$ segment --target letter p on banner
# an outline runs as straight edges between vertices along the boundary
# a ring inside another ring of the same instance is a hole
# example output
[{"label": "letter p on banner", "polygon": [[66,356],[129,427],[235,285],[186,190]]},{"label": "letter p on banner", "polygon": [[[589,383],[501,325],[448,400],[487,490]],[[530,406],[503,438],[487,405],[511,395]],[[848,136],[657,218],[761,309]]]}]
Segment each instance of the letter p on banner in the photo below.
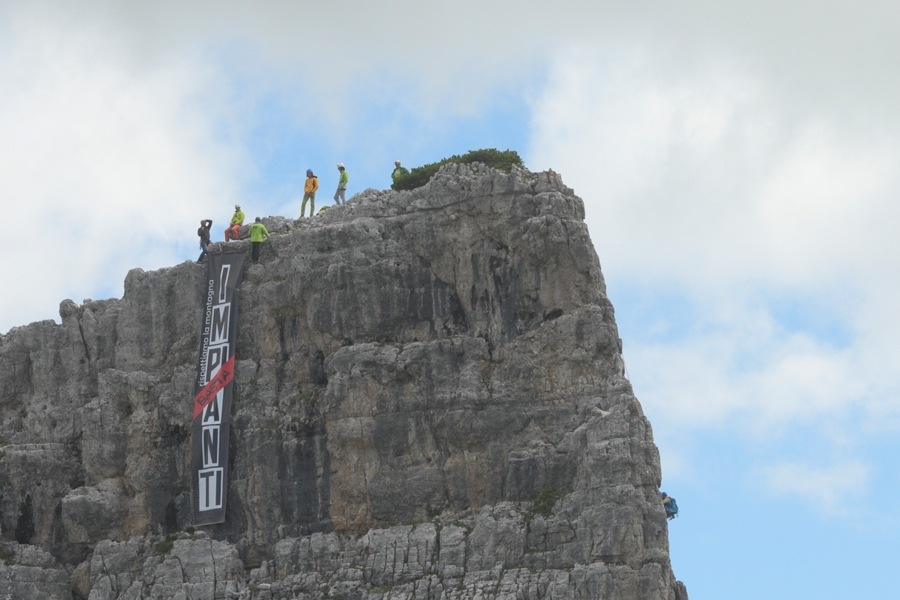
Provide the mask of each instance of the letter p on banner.
[{"label": "letter p on banner", "polygon": [[[245,253],[221,253],[208,255],[208,277],[203,286],[215,292],[204,294],[205,304],[200,330],[200,347],[192,408],[192,489],[193,525],[206,525],[224,522],[228,492],[228,455],[231,407],[233,396],[235,369],[235,346],[239,296],[245,257]],[[210,335],[203,336],[206,315],[212,315]]]}]

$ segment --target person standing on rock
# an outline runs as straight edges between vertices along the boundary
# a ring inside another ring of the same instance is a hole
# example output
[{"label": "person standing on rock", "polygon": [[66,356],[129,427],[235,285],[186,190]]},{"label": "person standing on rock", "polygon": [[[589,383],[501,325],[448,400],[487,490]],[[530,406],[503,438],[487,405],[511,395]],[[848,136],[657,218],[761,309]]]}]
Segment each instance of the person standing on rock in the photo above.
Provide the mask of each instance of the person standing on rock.
[{"label": "person standing on rock", "polygon": [[197,233],[200,238],[200,247],[202,251],[197,261],[199,264],[207,253],[207,248],[210,243],[210,231],[212,223],[212,220],[206,219],[208,220],[201,220]]},{"label": "person standing on rock", "polygon": [[401,161],[397,160],[396,159],[395,163],[395,168],[392,174],[392,179],[395,185],[400,177],[405,176],[409,174],[409,170],[401,166]]},{"label": "person standing on rock", "polygon": [[334,196],[334,203],[341,205],[345,203],[345,193],[348,181],[349,181],[349,176],[343,164],[344,163],[338,163],[337,167],[340,173],[338,188]]},{"label": "person standing on rock", "polygon": [[249,231],[252,248],[252,261],[254,264],[258,263],[260,248],[265,238],[269,238],[270,235],[265,226],[261,222],[260,218],[256,217],[254,223],[250,226]]},{"label": "person standing on rock", "polygon": [[318,180],[311,169],[306,170],[307,179],[305,183],[304,192],[301,208],[301,218],[304,218],[306,205],[308,200],[310,201],[310,218],[315,214],[315,194],[319,187]]},{"label": "person standing on rock", "polygon": [[235,240],[239,240],[239,229],[243,224],[245,216],[239,204],[235,204],[235,212],[230,222],[229,226],[225,231],[225,241],[228,242],[230,238]]}]

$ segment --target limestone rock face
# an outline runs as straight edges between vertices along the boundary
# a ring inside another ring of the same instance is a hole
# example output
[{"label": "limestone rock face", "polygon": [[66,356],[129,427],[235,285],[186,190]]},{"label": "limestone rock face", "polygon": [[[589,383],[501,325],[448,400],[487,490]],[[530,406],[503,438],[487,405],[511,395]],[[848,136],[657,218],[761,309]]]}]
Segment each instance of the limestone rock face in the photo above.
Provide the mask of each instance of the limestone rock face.
[{"label": "limestone rock face", "polygon": [[[660,467],[651,429],[625,376],[613,311],[585,224],[583,203],[554,173],[498,172],[477,164],[447,166],[424,187],[410,192],[367,191],[311,219],[264,218],[272,238],[263,245],[260,264],[247,267],[240,297],[227,519],[221,526],[191,527],[190,422],[206,268],[191,262],[154,272],[131,271],[122,300],[62,302],[61,323],[38,322],[0,336],[0,530],[5,560],[0,587],[17,598],[125,599],[130,598],[594,598],[687,600],[670,567],[666,519],[659,499]],[[249,252],[248,241],[212,244],[210,252]]]}]

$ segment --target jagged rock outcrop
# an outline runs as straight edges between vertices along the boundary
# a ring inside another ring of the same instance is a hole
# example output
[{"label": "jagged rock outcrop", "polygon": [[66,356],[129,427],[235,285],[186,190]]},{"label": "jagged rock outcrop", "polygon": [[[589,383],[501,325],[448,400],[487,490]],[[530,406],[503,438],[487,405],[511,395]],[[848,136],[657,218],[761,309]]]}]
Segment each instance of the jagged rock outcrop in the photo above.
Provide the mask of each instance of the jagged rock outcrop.
[{"label": "jagged rock outcrop", "polygon": [[[4,558],[0,590],[18,598],[429,598],[600,598],[686,600],[687,594],[670,569],[666,519],[659,498],[660,468],[651,430],[626,378],[612,309],[583,218],[583,204],[555,173],[500,172],[477,165],[448,165],[425,187],[409,192],[367,191],[313,219],[264,219],[273,237],[263,247],[261,263],[248,268],[242,288],[231,438],[227,522],[193,529],[190,499],[190,420],[206,267],[189,262],[155,272],[129,272],[122,300],[62,302],[61,325],[45,320],[0,335],[0,529]],[[211,252],[247,252],[248,242],[212,245]]]}]

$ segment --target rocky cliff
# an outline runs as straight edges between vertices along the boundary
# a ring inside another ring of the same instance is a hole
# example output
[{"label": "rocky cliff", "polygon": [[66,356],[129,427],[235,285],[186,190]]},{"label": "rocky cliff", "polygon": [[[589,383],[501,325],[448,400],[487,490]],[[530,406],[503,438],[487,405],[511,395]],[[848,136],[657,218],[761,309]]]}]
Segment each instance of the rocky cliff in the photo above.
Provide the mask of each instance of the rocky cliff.
[{"label": "rocky cliff", "polygon": [[[192,527],[189,466],[193,387],[205,289],[206,267],[189,262],[156,272],[130,271],[123,299],[61,303],[61,325],[45,320],[0,335],[0,598],[132,599],[275,598],[345,599],[592,598],[687,600],[670,567],[666,520],[659,498],[660,466],[650,427],[623,372],[621,344],[580,199],[554,173],[498,172],[477,164],[446,166],[427,186],[410,192],[365,192],[313,219],[265,219],[273,238],[263,246],[261,263],[247,268],[241,294],[230,451],[227,521],[219,526]],[[248,252],[248,241],[212,245],[212,252]]]}]

